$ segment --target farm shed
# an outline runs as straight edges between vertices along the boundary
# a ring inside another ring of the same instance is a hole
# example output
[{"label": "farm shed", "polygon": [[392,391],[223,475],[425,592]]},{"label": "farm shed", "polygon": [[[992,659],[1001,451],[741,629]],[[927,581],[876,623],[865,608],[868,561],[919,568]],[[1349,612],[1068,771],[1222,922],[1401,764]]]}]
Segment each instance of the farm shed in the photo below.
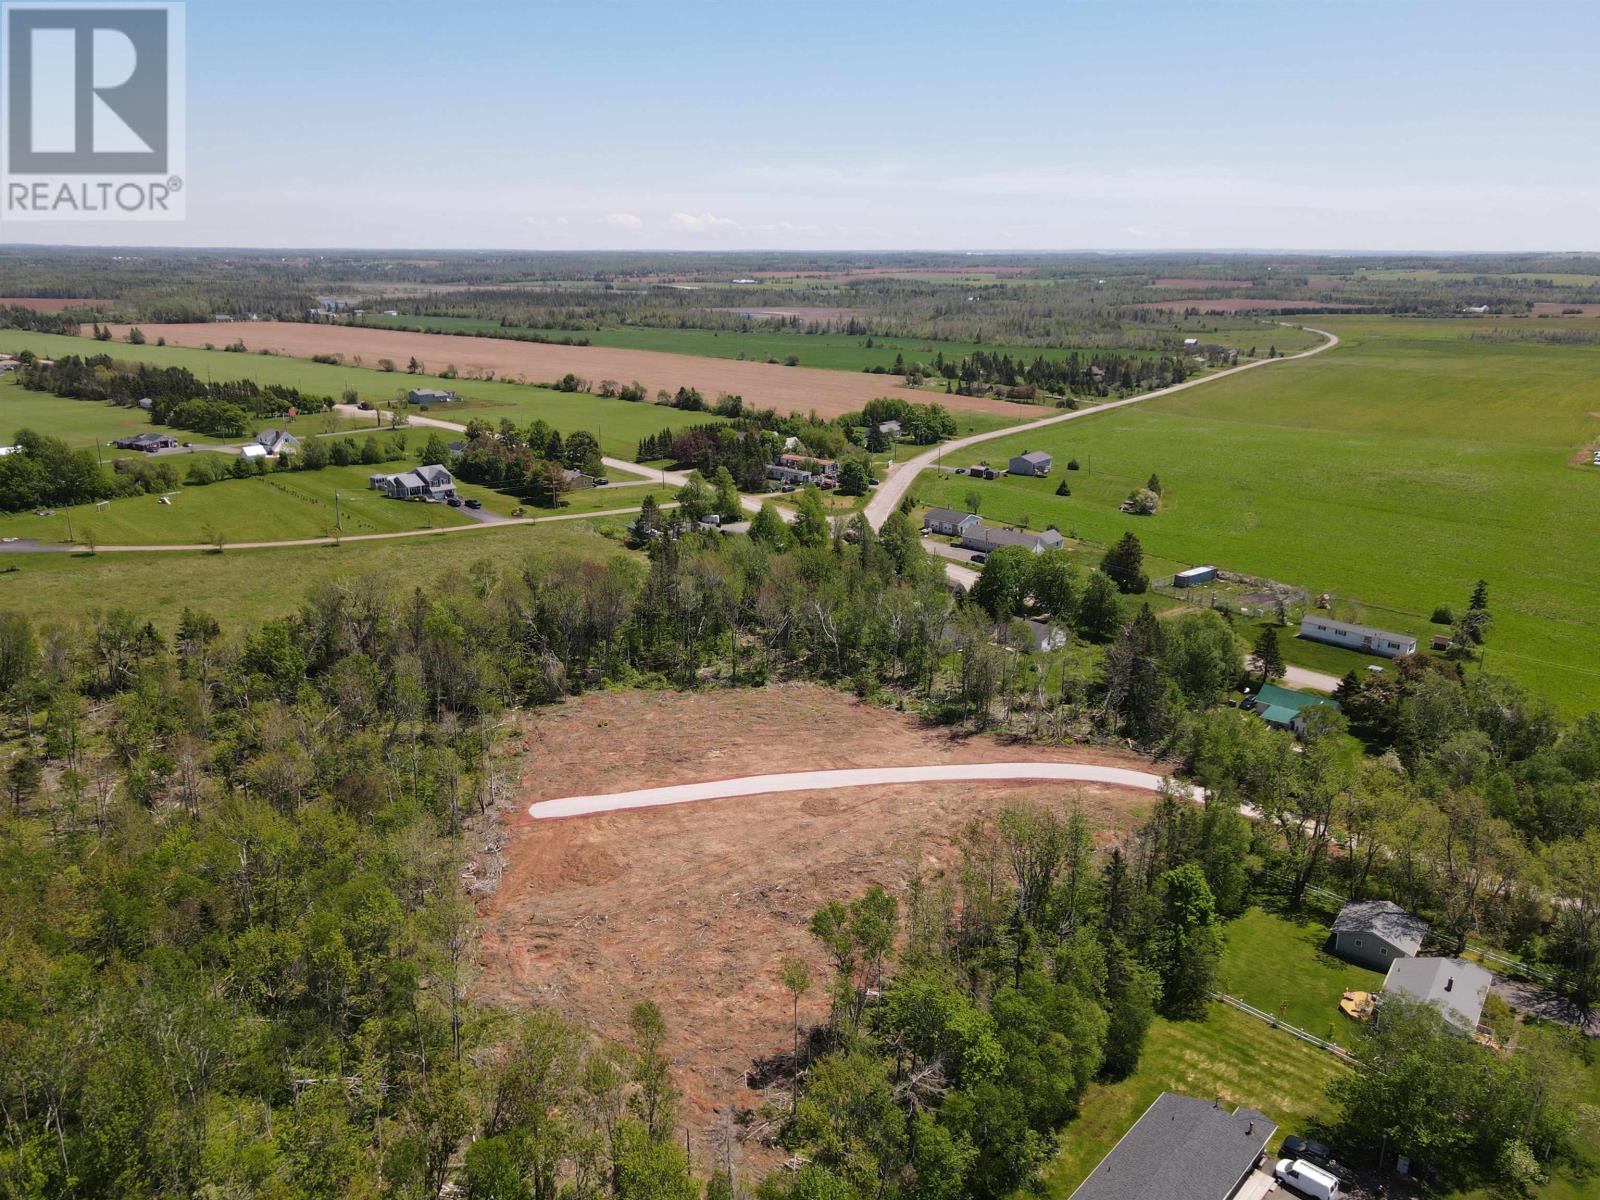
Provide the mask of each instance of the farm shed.
[{"label": "farm shed", "polygon": [[1396,959],[1416,956],[1429,929],[1428,923],[1391,901],[1376,900],[1348,903],[1338,914],[1332,926],[1334,952],[1344,958],[1385,971]]},{"label": "farm shed", "polygon": [[1070,1200],[1231,1200],[1254,1171],[1268,1142],[1276,1132],[1276,1124],[1260,1112],[1242,1106],[1230,1112],[1218,1103],[1164,1091],[1072,1194]]},{"label": "farm shed", "polygon": [[1040,477],[1049,475],[1054,460],[1050,454],[1040,451],[1033,451],[1014,456],[1009,460],[1008,472],[1015,475]]},{"label": "farm shed", "polygon": [[1189,568],[1174,575],[1172,586],[1176,588],[1183,588],[1196,586],[1217,580],[1219,570],[1215,567],[1207,565]]},{"label": "farm shed", "polygon": [[421,405],[444,404],[452,403],[458,399],[457,393],[451,391],[436,389],[423,389],[419,388],[410,390],[408,398],[410,404]]}]

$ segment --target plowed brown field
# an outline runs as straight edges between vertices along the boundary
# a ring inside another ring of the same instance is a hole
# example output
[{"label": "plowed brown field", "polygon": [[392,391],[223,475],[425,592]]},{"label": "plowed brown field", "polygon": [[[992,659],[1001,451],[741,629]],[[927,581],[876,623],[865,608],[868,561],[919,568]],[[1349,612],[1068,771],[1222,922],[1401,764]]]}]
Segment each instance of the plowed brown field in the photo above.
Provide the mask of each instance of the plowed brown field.
[{"label": "plowed brown field", "polygon": [[[435,372],[452,363],[463,375],[492,371],[499,377],[533,383],[553,381],[571,372],[596,384],[603,379],[643,383],[650,392],[688,385],[698,389],[710,401],[724,391],[742,396],[747,405],[786,412],[815,410],[826,417],[860,410],[866,402],[889,391],[914,401],[920,394],[901,388],[896,377],[647,351],[544,344],[483,337],[433,334],[312,323],[260,322],[221,327],[209,324],[160,324],[140,326],[150,342],[163,337],[168,344],[193,347],[242,339],[250,351],[266,349],[297,357],[338,353],[373,367],[384,357],[403,365],[413,356]],[[1032,420],[1048,412],[1039,406],[929,392],[925,398],[955,410],[984,412]],[[113,336],[123,337],[127,327],[113,326]]]},{"label": "plowed brown field", "polygon": [[[769,772],[837,767],[1050,759],[1151,768],[1148,759],[1084,747],[1009,747],[990,736],[964,737],[826,689],[794,684],[751,692],[593,694],[526,716],[518,739],[523,787],[502,810],[506,865],[497,892],[483,904],[483,970],[478,988],[486,998],[514,1005],[548,1004],[607,1037],[625,1038],[627,1012],[640,998],[656,999],[669,1024],[676,1080],[685,1093],[684,1123],[705,1147],[712,1145],[720,1114],[760,1108],[748,1074],[762,1060],[790,1050],[790,997],[775,977],[782,958],[796,953],[811,962],[814,986],[800,1004],[803,1022],[821,1022],[826,1014],[826,968],[805,926],[812,912],[829,897],[853,898],[875,882],[901,893],[911,874],[945,869],[959,858],[953,840],[966,823],[1023,796],[1064,810],[1079,801],[1107,841],[1152,804],[1152,795],[1093,785],[1018,783],[883,786],[733,799],[535,823],[525,813],[533,800]],[[750,1166],[770,1163],[773,1155],[753,1141],[742,1149]]]}]

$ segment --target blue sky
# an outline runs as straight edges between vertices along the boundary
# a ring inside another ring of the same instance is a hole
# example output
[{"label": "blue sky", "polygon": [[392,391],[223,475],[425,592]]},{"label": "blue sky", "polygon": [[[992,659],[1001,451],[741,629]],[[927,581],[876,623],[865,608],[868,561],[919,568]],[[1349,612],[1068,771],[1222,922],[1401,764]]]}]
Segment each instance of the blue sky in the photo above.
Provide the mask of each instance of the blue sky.
[{"label": "blue sky", "polygon": [[190,0],[188,7],[188,220],[181,225],[22,225],[0,227],[0,241],[340,247],[979,249],[1600,249],[1600,110],[1593,102],[1600,6],[1592,3],[1343,3],[916,3],[610,3],[387,0]]}]

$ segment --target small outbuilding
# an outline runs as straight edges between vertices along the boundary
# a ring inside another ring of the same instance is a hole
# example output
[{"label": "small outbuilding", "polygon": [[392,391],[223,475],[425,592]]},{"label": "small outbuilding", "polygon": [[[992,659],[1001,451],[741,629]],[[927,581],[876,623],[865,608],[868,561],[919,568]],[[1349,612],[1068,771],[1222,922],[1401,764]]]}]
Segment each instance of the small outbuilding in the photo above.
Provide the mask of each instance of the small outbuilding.
[{"label": "small outbuilding", "polygon": [[1034,451],[1011,457],[1008,467],[1009,474],[1025,476],[1041,477],[1049,475],[1053,462],[1052,456],[1045,452]]},{"label": "small outbuilding", "polygon": [[1189,568],[1174,575],[1172,584],[1173,588],[1184,588],[1196,586],[1215,581],[1218,576],[1218,569],[1214,566],[1207,565]]},{"label": "small outbuilding", "polygon": [[1341,909],[1332,926],[1333,952],[1346,959],[1381,970],[1387,970],[1397,959],[1416,956],[1429,930],[1428,923],[1390,900],[1354,901]]}]

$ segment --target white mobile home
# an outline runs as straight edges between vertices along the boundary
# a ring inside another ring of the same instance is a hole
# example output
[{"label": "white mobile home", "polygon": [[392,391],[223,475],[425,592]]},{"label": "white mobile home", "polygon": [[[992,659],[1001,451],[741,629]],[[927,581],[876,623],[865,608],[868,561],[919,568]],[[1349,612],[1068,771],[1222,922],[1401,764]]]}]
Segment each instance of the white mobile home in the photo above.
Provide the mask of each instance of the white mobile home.
[{"label": "white mobile home", "polygon": [[1298,636],[1311,640],[1388,658],[1393,658],[1416,653],[1418,641],[1411,636],[1343,622],[1318,614],[1308,614],[1302,620]]}]

